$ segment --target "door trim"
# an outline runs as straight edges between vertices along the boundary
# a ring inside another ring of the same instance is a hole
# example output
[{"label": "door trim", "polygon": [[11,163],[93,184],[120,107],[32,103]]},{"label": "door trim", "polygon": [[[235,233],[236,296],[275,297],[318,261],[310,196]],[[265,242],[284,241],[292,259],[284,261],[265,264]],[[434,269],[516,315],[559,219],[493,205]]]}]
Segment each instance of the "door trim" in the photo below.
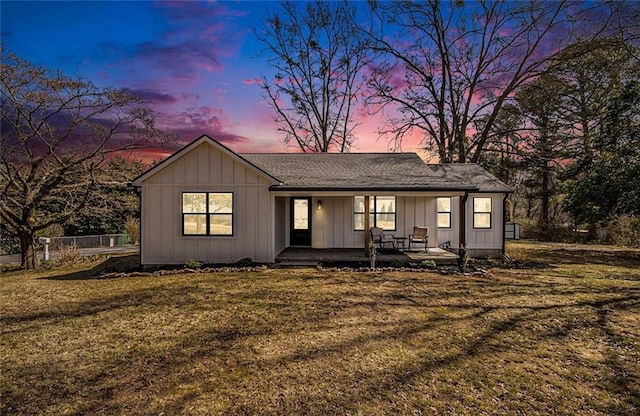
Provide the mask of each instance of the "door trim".
[{"label": "door trim", "polygon": [[[312,243],[312,197],[299,197],[291,197],[290,202],[290,232],[289,239],[290,237],[289,246],[311,247]],[[298,229],[297,231],[294,227],[295,217],[295,200],[306,200],[308,208],[307,215],[308,215],[307,222],[307,230]],[[304,233],[304,239],[300,238]]]}]

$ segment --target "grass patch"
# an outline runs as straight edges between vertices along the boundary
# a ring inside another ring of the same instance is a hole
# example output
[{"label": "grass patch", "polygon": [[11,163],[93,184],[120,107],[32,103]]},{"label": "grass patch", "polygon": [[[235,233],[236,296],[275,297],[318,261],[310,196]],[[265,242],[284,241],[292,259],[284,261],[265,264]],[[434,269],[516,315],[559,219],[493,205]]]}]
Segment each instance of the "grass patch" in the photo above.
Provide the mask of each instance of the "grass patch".
[{"label": "grass patch", "polygon": [[372,414],[563,414],[626,415],[640,412],[640,251],[527,243],[509,244],[509,255],[524,263],[541,265],[535,268],[492,268],[490,278],[473,276],[447,276],[426,272],[331,273],[312,270],[270,270],[244,273],[188,274],[107,279],[87,279],[94,272],[129,264],[122,260],[35,272],[8,271],[0,276],[0,300],[2,304],[2,336],[0,344],[0,414]]}]

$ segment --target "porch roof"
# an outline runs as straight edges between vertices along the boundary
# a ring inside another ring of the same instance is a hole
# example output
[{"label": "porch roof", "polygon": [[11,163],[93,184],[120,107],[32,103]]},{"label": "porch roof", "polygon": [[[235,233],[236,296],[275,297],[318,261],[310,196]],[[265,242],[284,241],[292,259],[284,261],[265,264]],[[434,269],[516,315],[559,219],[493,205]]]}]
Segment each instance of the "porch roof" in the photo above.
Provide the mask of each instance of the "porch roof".
[{"label": "porch roof", "polygon": [[267,153],[265,154],[242,154],[241,157],[279,179],[282,183],[269,187],[274,191],[373,191],[377,192],[392,191],[426,191],[512,192],[507,186],[477,164],[425,164],[416,153],[325,153],[313,154]]}]

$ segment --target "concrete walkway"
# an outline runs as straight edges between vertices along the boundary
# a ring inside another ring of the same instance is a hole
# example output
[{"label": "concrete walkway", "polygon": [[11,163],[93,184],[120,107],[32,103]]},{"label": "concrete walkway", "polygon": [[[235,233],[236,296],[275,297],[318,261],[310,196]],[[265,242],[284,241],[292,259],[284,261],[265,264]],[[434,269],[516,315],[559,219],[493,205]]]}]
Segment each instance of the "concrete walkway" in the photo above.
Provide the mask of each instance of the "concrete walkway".
[{"label": "concrete walkway", "polygon": [[[127,245],[129,246],[107,247],[93,248],[79,249],[81,256],[101,255],[114,254],[139,254],[139,246],[135,245]],[[21,264],[21,257],[20,253],[15,255],[4,255],[0,256],[0,264]],[[55,251],[50,251],[50,259],[58,258],[58,253]],[[43,260],[43,252],[38,250],[37,255],[39,260]]]}]

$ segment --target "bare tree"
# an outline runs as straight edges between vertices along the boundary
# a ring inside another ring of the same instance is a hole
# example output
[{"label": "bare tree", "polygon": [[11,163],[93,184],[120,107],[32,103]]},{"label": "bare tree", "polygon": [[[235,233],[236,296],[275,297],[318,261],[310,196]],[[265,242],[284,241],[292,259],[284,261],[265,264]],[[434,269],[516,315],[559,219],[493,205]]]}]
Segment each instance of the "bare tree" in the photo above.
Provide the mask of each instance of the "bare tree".
[{"label": "bare tree", "polygon": [[[581,2],[578,7],[574,4],[573,11],[568,17],[571,33],[571,38],[577,41],[585,41],[597,39],[615,39],[622,40],[630,46],[637,46],[640,39],[640,3],[635,1],[625,1],[595,0],[597,1]],[[633,53],[638,53],[637,48],[629,51]]]},{"label": "bare tree", "polygon": [[352,3],[318,1],[314,3],[288,2],[282,3],[282,11],[268,15],[259,28],[254,28],[254,33],[264,45],[263,55],[267,56],[268,63],[276,71],[273,79],[263,75],[260,85],[274,111],[279,131],[285,133],[285,143],[294,143],[304,152],[348,151],[355,139],[353,132],[358,123],[353,119],[362,84],[359,71],[368,63],[366,44],[355,23],[356,9]]},{"label": "bare tree", "polygon": [[[538,75],[557,44],[550,45],[549,41],[562,42],[561,38],[553,38],[562,23],[563,2],[519,2],[485,1],[468,3],[431,0],[426,2],[403,1],[391,3],[373,3],[373,13],[380,25],[376,31],[368,30],[376,49],[388,57],[377,66],[369,79],[369,84],[376,93],[371,102],[382,107],[392,106],[396,112],[389,125],[382,133],[391,134],[394,140],[401,141],[404,135],[417,129],[424,133],[426,148],[437,151],[441,162],[454,162],[477,161],[490,136],[492,125],[502,107],[520,86]],[[398,30],[396,39],[383,35],[387,24]]]},{"label": "bare tree", "polygon": [[2,134],[0,141],[0,218],[8,230],[20,239],[23,268],[36,268],[34,233],[52,225],[63,223],[76,213],[91,206],[99,184],[100,171],[110,155],[123,150],[149,146],[151,140],[168,137],[155,129],[153,116],[150,111],[139,106],[141,101],[124,90],[97,87],[87,80],[70,78],[59,72],[37,67],[11,53],[2,50],[0,90]]}]

